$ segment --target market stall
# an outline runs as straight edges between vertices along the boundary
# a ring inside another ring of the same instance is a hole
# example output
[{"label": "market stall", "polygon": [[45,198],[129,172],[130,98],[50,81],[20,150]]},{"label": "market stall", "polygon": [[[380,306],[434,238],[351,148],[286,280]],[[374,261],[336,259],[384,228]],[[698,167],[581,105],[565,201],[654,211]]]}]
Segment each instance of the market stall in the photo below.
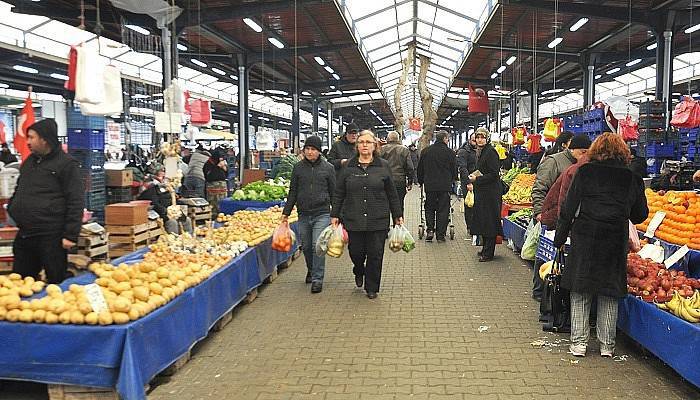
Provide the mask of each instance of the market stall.
[{"label": "market stall", "polygon": [[[170,301],[146,315],[126,323],[97,326],[66,324],[0,322],[0,335],[10,347],[20,348],[24,351],[0,353],[0,379],[25,380],[57,384],[112,388],[124,399],[145,399],[144,388],[153,377],[189,351],[195,343],[207,336],[212,326],[261,284],[279,264],[291,259],[299,244],[295,244],[286,252],[272,251],[269,225],[260,220],[258,224],[267,230],[264,237],[261,231],[250,232],[249,243],[257,245],[248,248],[211,273],[206,279],[184,291]],[[91,272],[65,281],[59,286],[67,293],[77,293],[74,285],[85,285],[99,281],[98,276],[106,276],[97,265]],[[137,265],[149,257],[149,249],[143,249],[114,260],[112,265]],[[214,241],[231,238],[237,233],[224,228],[220,231],[208,232],[207,238]],[[52,296],[48,288],[29,299]],[[274,209],[265,217],[263,212],[258,218],[272,219],[272,213],[279,214],[279,209]],[[162,252],[165,246],[162,242],[155,251]],[[181,240],[174,236],[170,240],[177,245]],[[291,226],[293,231],[298,230],[294,222]],[[31,346],[24,341],[31,337]]]}]

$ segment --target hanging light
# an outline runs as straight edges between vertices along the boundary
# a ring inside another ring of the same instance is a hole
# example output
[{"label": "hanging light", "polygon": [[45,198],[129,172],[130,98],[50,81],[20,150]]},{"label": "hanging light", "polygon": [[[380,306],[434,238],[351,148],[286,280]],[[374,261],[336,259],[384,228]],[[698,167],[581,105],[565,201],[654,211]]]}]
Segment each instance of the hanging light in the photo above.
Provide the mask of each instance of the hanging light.
[{"label": "hanging light", "polygon": [[506,65],[510,65],[514,63],[513,62],[518,58],[516,56],[512,56],[506,61]]},{"label": "hanging light", "polygon": [[326,65],[324,68],[325,70],[331,74],[333,74],[335,72],[330,66]]},{"label": "hanging light", "polygon": [[199,66],[203,68],[206,68],[207,66],[207,64],[203,62],[193,58],[190,61],[194,64]]},{"label": "hanging light", "polygon": [[563,38],[559,37],[558,37],[554,39],[546,46],[551,49],[555,47],[563,41]]},{"label": "hanging light", "polygon": [[280,49],[284,48],[285,46],[281,41],[276,38],[272,37],[267,39],[269,40],[268,41],[276,47]]},{"label": "hanging light", "polygon": [[635,65],[641,62],[643,60],[639,59],[634,59],[636,60],[632,60],[625,64],[628,67]]},{"label": "hanging light", "polygon": [[657,44],[656,42],[651,44],[646,47],[647,50],[652,50],[657,48]]},{"label": "hanging light", "polygon": [[594,76],[595,79],[599,79],[603,76],[600,74],[598,74]]},{"label": "hanging light", "polygon": [[621,69],[619,67],[615,67],[617,68],[614,68],[606,72],[606,74],[610,75],[620,71]]},{"label": "hanging light", "polygon": [[136,32],[140,33],[144,35],[150,35],[150,31],[142,27],[135,25],[130,24],[126,24],[125,27]]},{"label": "hanging light", "polygon": [[36,74],[38,73],[38,70],[34,68],[28,67],[21,65],[14,65],[13,68],[15,70],[27,73]]},{"label": "hanging light", "polygon": [[325,61],[320,57],[319,56],[315,56],[314,59],[319,65],[323,66],[325,65]]},{"label": "hanging light", "polygon": [[497,69],[497,73],[499,74],[505,71],[506,67],[507,66],[503,65],[501,66]]},{"label": "hanging light", "polygon": [[226,75],[226,72],[220,69],[212,67],[212,71],[218,74],[223,76]]},{"label": "hanging light", "polygon": [[262,27],[253,20],[250,18],[245,18],[244,17],[243,22],[247,25],[253,30],[258,33],[262,32]]},{"label": "hanging light", "polygon": [[491,79],[495,79],[498,75],[499,74],[494,72],[491,76]]},{"label": "hanging light", "polygon": [[187,51],[188,49],[187,47],[179,43],[177,45],[177,49],[181,51]]},{"label": "hanging light", "polygon": [[51,73],[50,76],[51,77],[55,79],[64,80],[68,80],[69,78],[68,76],[61,74],[55,73]]},{"label": "hanging light", "polygon": [[694,32],[700,30],[700,24],[697,24],[695,25],[685,29],[684,32],[684,33],[689,34]]},{"label": "hanging light", "polygon": [[338,74],[337,73],[333,73],[332,75],[335,80],[340,80],[340,78]]},{"label": "hanging light", "polygon": [[576,31],[588,22],[589,20],[588,18],[582,17],[573,25],[568,29],[572,32],[574,32]]}]

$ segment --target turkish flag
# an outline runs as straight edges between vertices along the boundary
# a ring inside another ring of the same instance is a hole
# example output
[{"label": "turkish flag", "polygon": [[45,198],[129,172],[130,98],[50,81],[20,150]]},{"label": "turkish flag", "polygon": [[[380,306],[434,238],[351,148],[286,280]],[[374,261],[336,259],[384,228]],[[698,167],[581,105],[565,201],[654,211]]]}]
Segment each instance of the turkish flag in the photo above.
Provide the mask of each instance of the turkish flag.
[{"label": "turkish flag", "polygon": [[18,118],[17,129],[14,138],[14,148],[20,153],[22,162],[31,154],[27,144],[27,131],[30,126],[35,123],[35,118],[31,98],[27,97],[25,104]]},{"label": "turkish flag", "polygon": [[487,93],[481,88],[474,89],[470,83],[469,86],[468,112],[473,113],[489,113],[489,101]]},{"label": "turkish flag", "polygon": [[0,144],[5,144],[6,142],[6,136],[5,127],[6,127],[3,121],[0,121]]},{"label": "turkish flag", "polygon": [[421,122],[419,118],[409,118],[409,129],[416,131],[420,131],[421,129]]}]

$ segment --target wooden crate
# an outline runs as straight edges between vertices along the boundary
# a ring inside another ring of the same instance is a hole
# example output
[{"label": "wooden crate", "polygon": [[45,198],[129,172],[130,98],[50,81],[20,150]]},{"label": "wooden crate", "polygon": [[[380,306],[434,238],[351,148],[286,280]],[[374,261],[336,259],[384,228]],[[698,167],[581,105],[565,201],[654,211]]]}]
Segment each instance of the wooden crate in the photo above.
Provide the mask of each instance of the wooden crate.
[{"label": "wooden crate", "polygon": [[199,225],[203,224],[212,219],[212,209],[210,205],[202,206],[197,207],[191,206],[188,207],[188,216],[192,221],[193,225]]},{"label": "wooden crate", "polygon": [[109,254],[110,258],[120,257],[140,249],[146,246],[152,242],[153,229],[160,229],[156,221],[149,221],[142,224],[128,226],[112,225],[104,226],[109,234]]},{"label": "wooden crate", "polygon": [[149,244],[147,239],[142,242],[136,243],[118,243],[109,245],[109,258],[116,258],[128,254],[145,247]]},{"label": "wooden crate", "polygon": [[148,222],[148,204],[133,203],[117,203],[106,206],[105,211],[105,221],[107,225],[118,226],[131,226],[143,224]]},{"label": "wooden crate", "polygon": [[119,394],[113,389],[66,385],[62,385],[48,384],[48,390],[49,400],[119,400]]},{"label": "wooden crate", "polygon": [[109,233],[103,233],[105,234],[86,235],[78,237],[77,254],[89,257],[90,258],[107,258],[109,248],[108,241]]}]

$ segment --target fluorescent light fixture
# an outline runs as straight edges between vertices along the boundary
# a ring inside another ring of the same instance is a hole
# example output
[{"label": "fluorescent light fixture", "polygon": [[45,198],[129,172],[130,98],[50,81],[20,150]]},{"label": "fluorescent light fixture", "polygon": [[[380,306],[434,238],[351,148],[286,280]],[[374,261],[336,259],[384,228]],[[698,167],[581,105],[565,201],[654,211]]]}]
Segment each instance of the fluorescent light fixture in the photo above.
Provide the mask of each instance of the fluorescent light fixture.
[{"label": "fluorescent light fixture", "polygon": [[319,56],[315,56],[314,59],[319,65],[323,66],[325,65],[325,61],[320,57]]},{"label": "fluorescent light fixture", "polygon": [[522,91],[518,94],[522,96],[530,94],[527,92],[529,91]]},{"label": "fluorescent light fixture", "polygon": [[336,88],[336,86],[332,85],[329,86],[330,89],[335,90]]},{"label": "fluorescent light fixture", "polygon": [[301,94],[305,96],[310,96],[311,94],[311,93],[307,91],[303,91]]},{"label": "fluorescent light fixture", "polygon": [[284,91],[275,89],[270,89],[272,90],[267,90],[267,93],[281,95],[285,96],[289,94],[288,93]]},{"label": "fluorescent light fixture", "polygon": [[690,27],[684,30],[684,33],[689,34],[694,32],[700,30],[700,24],[696,24],[696,25]]},{"label": "fluorescent light fixture", "polygon": [[243,22],[247,25],[253,30],[258,33],[262,32],[262,27],[253,20],[249,18],[245,18],[244,17]]},{"label": "fluorescent light fixture", "polygon": [[178,43],[177,45],[177,49],[181,51],[187,51],[188,49],[185,45]]},{"label": "fluorescent light fixture", "polygon": [[130,97],[133,99],[145,99],[150,97],[150,96],[143,94],[135,94]]},{"label": "fluorescent light fixture", "polygon": [[498,90],[500,90],[501,86],[500,88],[500,85],[495,85],[495,89]]},{"label": "fluorescent light fixture", "polygon": [[495,79],[498,75],[499,74],[494,72],[491,76],[491,79]]},{"label": "fluorescent light fixture", "polygon": [[27,73],[36,74],[38,73],[38,70],[34,68],[28,67],[21,65],[15,65],[14,64],[13,69],[23,72]]},{"label": "fluorescent light fixture", "polygon": [[506,62],[506,65],[510,65],[514,63],[513,62],[518,58],[516,56],[512,56],[508,58]]},{"label": "fluorescent light fixture", "polygon": [[603,76],[600,74],[598,74],[594,76],[594,79],[599,79]]},{"label": "fluorescent light fixture", "polygon": [[361,107],[360,106],[356,106],[357,110],[361,110]]},{"label": "fluorescent light fixture", "polygon": [[333,73],[332,75],[334,79],[339,80],[340,80],[340,78],[338,74],[337,73]]},{"label": "fluorescent light fixture", "polygon": [[203,68],[206,68],[207,66],[207,64],[203,62],[193,58],[190,61],[194,64],[199,66]]},{"label": "fluorescent light fixture", "polygon": [[130,24],[126,24],[125,27],[136,32],[140,33],[144,35],[150,35],[150,31],[142,27],[135,25]]},{"label": "fluorescent light fixture", "polygon": [[230,78],[234,80],[238,80],[238,76],[233,74],[232,74],[228,76],[230,77]]},{"label": "fluorescent light fixture", "polygon": [[324,68],[328,73],[333,74],[335,71],[329,66],[327,64]]},{"label": "fluorescent light fixture", "polygon": [[52,73],[51,72],[50,77],[61,80],[68,80],[69,78],[68,76],[61,74],[56,73]]},{"label": "fluorescent light fixture", "polygon": [[618,67],[612,69],[607,71],[606,74],[610,75],[620,71],[621,69]]},{"label": "fluorescent light fixture", "polygon": [[507,66],[503,65],[499,67],[496,72],[500,74],[501,73],[505,71],[506,67]]},{"label": "fluorescent light fixture", "polygon": [[588,22],[589,20],[588,18],[582,17],[577,22],[572,25],[569,29],[571,32],[575,32],[576,31]]},{"label": "fluorescent light fixture", "polygon": [[646,47],[647,50],[652,50],[657,48],[657,43],[655,43],[657,42],[653,43]]},{"label": "fluorescent light fixture", "polygon": [[451,115],[453,115],[453,116],[457,114],[459,111],[460,110],[454,110]]},{"label": "fluorescent light fixture", "polygon": [[220,75],[225,76],[226,74],[226,72],[220,69],[212,67],[212,71]]},{"label": "fluorescent light fixture", "polygon": [[639,59],[634,59],[636,60],[632,60],[625,64],[628,67],[635,65],[641,62],[643,60]]},{"label": "fluorescent light fixture", "polygon": [[551,49],[555,47],[563,41],[563,38],[559,37],[558,37],[554,39],[546,46]]},{"label": "fluorescent light fixture", "polygon": [[276,47],[280,49],[284,48],[285,46],[281,41],[276,38],[270,37],[272,38],[268,38],[268,41]]},{"label": "fluorescent light fixture", "polygon": [[0,88],[8,88],[9,86],[8,84],[4,83],[0,83]]}]

